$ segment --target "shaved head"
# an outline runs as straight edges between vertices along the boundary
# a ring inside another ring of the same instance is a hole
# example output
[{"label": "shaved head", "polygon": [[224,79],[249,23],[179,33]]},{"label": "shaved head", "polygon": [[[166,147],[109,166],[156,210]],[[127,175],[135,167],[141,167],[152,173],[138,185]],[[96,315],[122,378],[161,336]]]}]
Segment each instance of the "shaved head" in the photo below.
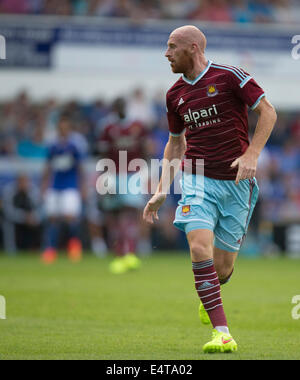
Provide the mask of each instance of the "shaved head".
[{"label": "shaved head", "polygon": [[183,26],[176,29],[171,33],[170,37],[174,37],[184,43],[188,45],[196,44],[201,52],[204,53],[206,46],[206,38],[204,34],[201,30],[196,27],[192,25],[185,25],[187,26]]},{"label": "shaved head", "polygon": [[203,69],[207,63],[207,61],[204,54],[206,46],[206,38],[202,31],[201,31],[196,27],[192,25],[186,25],[176,29],[170,34],[168,42],[168,48],[165,54],[169,61],[173,72],[176,73],[183,73],[184,75],[188,75],[192,78]]}]

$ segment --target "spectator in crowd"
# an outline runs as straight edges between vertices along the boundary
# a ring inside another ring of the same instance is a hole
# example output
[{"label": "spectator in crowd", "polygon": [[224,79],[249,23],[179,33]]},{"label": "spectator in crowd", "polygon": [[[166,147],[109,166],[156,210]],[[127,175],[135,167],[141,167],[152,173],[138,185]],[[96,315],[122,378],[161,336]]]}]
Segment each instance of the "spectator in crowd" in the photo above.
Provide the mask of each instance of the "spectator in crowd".
[{"label": "spectator in crowd", "polygon": [[249,11],[253,16],[253,21],[257,23],[268,23],[274,21],[274,8],[272,2],[269,0],[249,0]]},{"label": "spectator in crowd", "polygon": [[300,171],[300,165],[299,167],[300,158],[299,145],[294,140],[290,139],[288,139],[282,143],[282,146],[281,151],[279,155],[278,154],[276,158],[278,161],[279,171],[283,173],[294,173],[296,177],[297,175],[296,173]]},{"label": "spectator in crowd", "polygon": [[233,21],[237,23],[250,23],[254,21],[253,19],[253,15],[249,10],[248,6],[248,2],[243,0],[233,0],[231,3],[231,9]]},{"label": "spectator in crowd", "polygon": [[295,173],[288,173],[284,175],[282,179],[285,192],[285,195],[280,205],[279,210],[279,220],[284,223],[285,222],[298,222],[300,213],[300,203],[299,180],[297,175],[295,171]]},{"label": "spectator in crowd", "polygon": [[108,17],[130,17],[133,6],[133,2],[126,0],[95,0],[91,2],[91,13],[94,15]]},{"label": "spectator in crowd", "polygon": [[198,0],[198,7],[190,14],[189,18],[193,20],[209,21],[218,22],[233,22],[231,11],[227,1],[225,0]]},{"label": "spectator in crowd", "polygon": [[89,4],[92,1],[88,2],[84,0],[73,0],[72,2],[72,6],[73,14],[77,16],[78,15],[82,16],[83,15],[87,15],[89,12]]},{"label": "spectator in crowd", "polygon": [[73,14],[73,12],[72,5],[70,0],[44,0],[44,4],[43,13],[47,15],[54,15],[52,14],[63,16],[68,16]]},{"label": "spectator in crowd", "polygon": [[16,252],[17,250],[40,249],[41,245],[40,237],[41,233],[42,214],[40,194],[36,186],[35,187],[26,174],[19,174],[14,183],[9,184],[4,188],[2,196],[3,212],[3,221],[4,247],[7,252]]},{"label": "spectator in crowd", "polygon": [[32,135],[27,139],[22,140],[18,143],[17,150],[17,154],[21,157],[28,158],[32,158],[42,159],[46,158],[47,154],[47,147],[44,141],[44,131],[42,127],[41,128],[37,126],[33,128]]},{"label": "spectator in crowd", "polygon": [[21,14],[30,13],[29,3],[28,0],[0,0],[0,13],[4,13]]},{"label": "spectator in crowd", "polygon": [[162,2],[161,3],[161,8],[162,18],[171,19],[183,19],[188,18],[188,17],[197,7],[197,1],[193,0],[188,0],[184,1],[178,0],[166,0]]},{"label": "spectator in crowd", "polygon": [[39,14],[64,16],[81,15],[101,17],[127,18],[133,21],[141,22],[146,19],[187,19],[218,22],[259,23],[264,23],[277,22],[289,24],[299,22],[300,10],[300,5],[298,0],[187,0],[183,1],[177,0],[166,0],[162,1],[154,0],[136,1],[138,0],[0,0],[0,13],[25,14]]},{"label": "spectator in crowd", "polygon": [[[289,0],[274,0],[273,3],[274,8],[273,12],[274,22],[290,24],[294,22],[297,16],[299,21],[300,17],[300,10],[295,7],[292,7],[292,2]],[[299,14],[295,16],[295,12]]]}]

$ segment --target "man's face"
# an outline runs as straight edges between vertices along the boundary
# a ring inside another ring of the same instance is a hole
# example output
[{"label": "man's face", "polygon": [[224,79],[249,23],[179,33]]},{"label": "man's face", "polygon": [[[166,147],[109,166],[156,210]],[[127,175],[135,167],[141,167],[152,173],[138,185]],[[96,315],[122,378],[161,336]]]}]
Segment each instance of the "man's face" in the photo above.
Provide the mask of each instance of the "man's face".
[{"label": "man's face", "polygon": [[165,54],[171,64],[171,68],[174,73],[185,73],[190,67],[192,60],[186,43],[176,35],[171,34],[168,41],[168,47]]},{"label": "man's face", "polygon": [[59,123],[58,128],[59,135],[63,138],[67,138],[71,131],[71,125],[70,121],[66,119],[61,119]]}]

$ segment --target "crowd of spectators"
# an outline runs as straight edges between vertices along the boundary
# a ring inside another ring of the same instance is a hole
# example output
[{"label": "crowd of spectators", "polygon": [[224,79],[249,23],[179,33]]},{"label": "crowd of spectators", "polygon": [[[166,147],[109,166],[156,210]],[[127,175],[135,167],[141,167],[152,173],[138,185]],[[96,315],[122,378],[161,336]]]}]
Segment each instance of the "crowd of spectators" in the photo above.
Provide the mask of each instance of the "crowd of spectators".
[{"label": "crowd of spectators", "polygon": [[154,0],[146,0],[142,1],[134,0],[0,0],[0,13],[56,15],[68,16],[72,15],[77,16],[89,16],[127,18],[135,20],[150,18],[155,19],[183,19],[205,21],[247,23],[278,23],[294,24],[299,23],[300,15],[300,5],[298,0],[187,0],[183,1],[179,0],[166,0],[162,1]]},{"label": "crowd of spectators", "polygon": [[[47,146],[55,137],[58,117],[63,112],[67,112],[73,119],[73,135],[86,157],[95,160],[100,157],[99,144],[99,137],[106,120],[112,115],[112,103],[100,98],[86,105],[75,99],[62,103],[53,98],[40,102],[32,101],[25,91],[14,98],[0,104],[0,162],[7,162],[17,157],[23,160],[30,159],[37,161],[45,160],[47,153]],[[275,224],[280,222],[299,221],[300,215],[300,112],[282,112],[278,110],[278,121],[269,141],[260,158],[257,176],[259,181],[260,193],[259,214],[254,221],[257,228],[264,221]],[[147,98],[142,89],[137,89],[130,94],[126,94],[127,104],[127,118],[134,120],[138,120],[146,126],[149,132],[147,151],[149,158],[162,158],[164,146],[168,138],[168,128],[165,110],[165,101],[163,92],[157,92],[151,100]],[[162,212],[159,225],[155,235],[161,244],[170,248],[178,246],[178,240],[182,240],[176,229],[170,228],[178,196],[170,199]],[[256,113],[249,112],[250,134],[254,131],[256,123]],[[0,189],[3,198],[5,193]]]}]

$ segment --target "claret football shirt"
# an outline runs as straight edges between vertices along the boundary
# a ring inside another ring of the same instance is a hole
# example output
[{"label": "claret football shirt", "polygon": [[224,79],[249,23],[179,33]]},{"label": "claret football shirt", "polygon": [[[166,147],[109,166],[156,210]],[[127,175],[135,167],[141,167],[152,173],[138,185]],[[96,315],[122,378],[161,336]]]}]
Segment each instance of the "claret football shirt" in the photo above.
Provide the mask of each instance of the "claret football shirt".
[{"label": "claret football shirt", "polygon": [[146,157],[145,156],[145,151],[144,146],[148,133],[146,127],[138,121],[122,120],[115,118],[115,120],[111,120],[103,129],[102,133],[99,140],[99,147],[102,154],[105,154],[106,158],[113,160],[116,166],[117,172],[120,170],[119,153],[121,151],[127,151],[127,161],[129,164],[132,160]]},{"label": "claret football shirt", "polygon": [[240,68],[224,65],[220,65],[209,61],[206,68],[193,82],[183,76],[168,90],[166,101],[170,135],[177,136],[185,132],[187,144],[187,149],[185,153],[185,159],[192,163],[192,172],[197,173],[198,163],[197,159],[204,161],[204,175],[213,179],[232,180],[236,178],[237,169],[229,167],[233,161],[244,153],[249,145],[248,130],[248,106],[254,109],[265,95],[263,90],[249,74]]}]

